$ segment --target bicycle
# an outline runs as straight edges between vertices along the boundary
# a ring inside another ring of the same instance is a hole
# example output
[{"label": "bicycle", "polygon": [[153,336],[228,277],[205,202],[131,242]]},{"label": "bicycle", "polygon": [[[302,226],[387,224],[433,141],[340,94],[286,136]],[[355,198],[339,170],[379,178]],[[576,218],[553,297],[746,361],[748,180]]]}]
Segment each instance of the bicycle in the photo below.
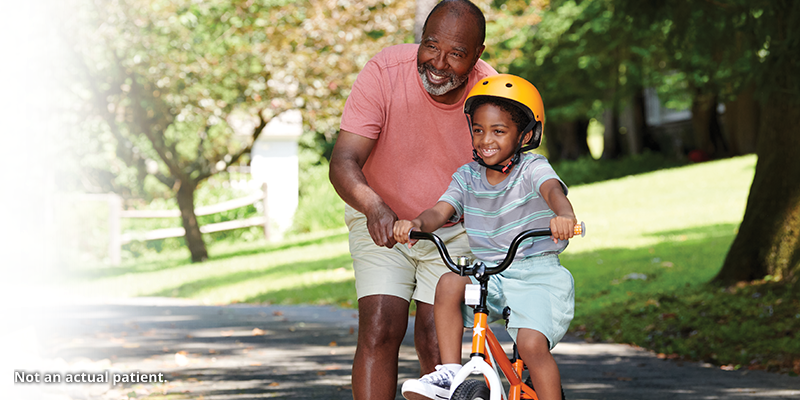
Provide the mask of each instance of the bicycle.
[{"label": "bicycle", "polygon": [[[525,365],[517,350],[516,343],[513,347],[512,357],[507,357],[506,353],[488,325],[488,309],[486,305],[488,293],[488,283],[490,275],[501,273],[510,266],[522,241],[534,237],[551,236],[551,229],[534,229],[524,231],[514,238],[504,259],[496,267],[487,267],[482,261],[470,265],[467,257],[457,257],[456,263],[452,260],[442,240],[434,234],[413,230],[409,232],[410,239],[428,240],[434,243],[445,265],[452,271],[462,276],[475,276],[479,285],[467,285],[465,292],[465,301],[467,305],[474,305],[474,318],[472,342],[472,350],[469,360],[454,377],[450,392],[450,400],[474,400],[483,399],[502,400],[503,387],[496,367],[499,366],[510,386],[507,396],[507,400],[538,399],[529,377],[524,383],[521,378]],[[575,235],[585,236],[585,224],[583,222],[575,226]],[[482,374],[489,385],[479,380],[467,380],[468,376]],[[510,311],[507,306],[502,315],[507,324]],[[562,399],[566,398],[562,387]],[[489,358],[485,357],[488,349]],[[490,361],[495,359],[495,365]]]}]

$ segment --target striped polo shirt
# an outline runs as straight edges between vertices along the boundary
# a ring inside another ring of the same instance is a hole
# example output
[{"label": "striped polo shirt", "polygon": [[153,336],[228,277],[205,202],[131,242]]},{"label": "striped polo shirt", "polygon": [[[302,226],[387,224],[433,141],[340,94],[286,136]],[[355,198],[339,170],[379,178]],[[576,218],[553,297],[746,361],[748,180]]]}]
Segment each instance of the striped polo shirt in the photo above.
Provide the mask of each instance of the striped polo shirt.
[{"label": "striped polo shirt", "polygon": [[[546,180],[553,179],[559,180],[566,196],[568,187],[560,179],[544,156],[531,153],[523,153],[520,163],[513,168],[508,177],[497,185],[491,185],[486,179],[486,169],[474,161],[459,168],[454,174],[447,190],[439,200],[451,204],[456,210],[450,221],[457,221],[463,218],[471,249],[474,255],[481,260],[496,262],[502,261],[513,238],[526,229],[549,228],[549,220],[555,216],[540,193],[540,187]],[[556,245],[549,236],[527,239],[518,249],[517,260],[527,257],[545,254],[559,254],[567,245],[569,241],[559,241]]]}]

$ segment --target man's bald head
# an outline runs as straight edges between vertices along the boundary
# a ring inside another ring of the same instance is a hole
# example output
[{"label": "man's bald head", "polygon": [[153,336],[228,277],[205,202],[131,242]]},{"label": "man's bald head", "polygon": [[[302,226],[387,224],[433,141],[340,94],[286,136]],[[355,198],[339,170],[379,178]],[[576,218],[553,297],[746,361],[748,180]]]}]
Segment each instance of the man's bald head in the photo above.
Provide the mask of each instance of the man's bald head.
[{"label": "man's bald head", "polygon": [[471,19],[478,31],[478,42],[476,46],[484,45],[486,26],[485,18],[481,10],[474,4],[467,0],[443,0],[434,7],[429,14],[423,26],[423,38],[429,21],[434,14],[443,13],[448,13],[453,16],[460,19],[465,17]]}]

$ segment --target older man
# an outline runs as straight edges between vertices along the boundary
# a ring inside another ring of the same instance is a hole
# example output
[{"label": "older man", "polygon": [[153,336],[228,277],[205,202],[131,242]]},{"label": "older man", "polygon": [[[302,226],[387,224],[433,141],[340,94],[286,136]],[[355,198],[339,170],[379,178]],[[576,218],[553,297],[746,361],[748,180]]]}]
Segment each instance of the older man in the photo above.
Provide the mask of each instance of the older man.
[{"label": "older man", "polygon": [[[496,74],[495,70],[479,59],[484,49],[485,21],[483,14],[475,5],[465,0],[444,0],[433,9],[426,20],[420,45],[404,44],[386,48],[369,61],[359,75],[344,108],[339,136],[331,157],[330,180],[347,205],[345,219],[350,232],[350,249],[354,264],[359,310],[358,343],[353,366],[353,393],[355,399],[393,399],[396,393],[398,353],[406,329],[410,301],[415,299],[417,307],[414,337],[422,374],[431,372],[439,361],[432,306],[436,281],[446,270],[433,246],[428,243],[419,243],[412,248],[396,246],[392,233],[393,224],[398,218],[411,219],[434,204],[447,187],[451,176],[459,166],[471,161],[472,148],[463,106],[466,95],[474,84],[484,77]],[[436,232],[447,244],[453,255],[470,253],[462,223],[444,227]]]}]

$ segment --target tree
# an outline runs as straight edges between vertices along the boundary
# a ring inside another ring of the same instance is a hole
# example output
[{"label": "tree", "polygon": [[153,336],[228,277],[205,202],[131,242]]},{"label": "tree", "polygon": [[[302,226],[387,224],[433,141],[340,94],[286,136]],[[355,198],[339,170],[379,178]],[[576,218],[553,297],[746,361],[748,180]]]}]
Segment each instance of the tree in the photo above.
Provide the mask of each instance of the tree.
[{"label": "tree", "polygon": [[[632,0],[617,0],[616,11],[622,16],[636,21],[642,26],[656,27],[663,33],[664,47],[672,57],[663,61],[684,75],[695,94],[695,111],[714,109],[717,97],[734,99],[741,93],[748,93],[752,85],[762,108],[756,151],[758,162],[744,217],[736,237],[721,269],[713,281],[723,284],[772,276],[776,280],[796,281],[800,273],[800,185],[796,185],[800,177],[800,137],[797,133],[800,115],[800,3],[791,0],[765,1],[730,0],[724,1],[665,1],[644,6],[640,2]],[[719,151],[719,135],[716,143],[705,143],[713,151]],[[710,106],[701,106],[703,97],[710,97]],[[708,114],[698,113],[700,118],[708,118]],[[712,134],[714,119],[709,122]],[[713,134],[707,140],[715,141]]]},{"label": "tree", "polygon": [[797,281],[800,276],[800,168],[800,135],[798,131],[800,124],[800,27],[800,4],[792,0],[754,2],[732,2],[731,6],[746,21],[742,29],[746,33],[751,52],[755,54],[753,62],[756,73],[757,89],[763,105],[763,112],[757,140],[757,165],[743,220],[733,244],[715,281],[724,284],[745,280],[761,279],[768,275],[778,280]]},{"label": "tree", "polygon": [[645,129],[631,129],[643,125],[643,107],[637,107],[642,88],[652,83],[657,74],[653,72],[654,59],[661,51],[650,29],[642,29],[628,18],[622,18],[616,13],[614,0],[581,1],[551,1],[541,14],[541,22],[527,29],[519,29],[516,34],[522,44],[521,55],[512,62],[510,71],[523,76],[538,85],[544,96],[549,126],[549,139],[554,139],[556,146],[550,149],[549,155],[554,158],[576,158],[588,154],[585,138],[586,121],[593,117],[604,121],[606,136],[603,158],[615,158],[622,155],[626,145],[629,153],[637,153],[651,141],[638,137],[626,142],[620,136],[620,114],[627,109],[631,134],[645,135]]},{"label": "tree", "polygon": [[359,2],[312,0],[296,2],[223,0],[199,2],[174,2],[167,0],[76,1],[67,6],[75,10],[78,18],[64,22],[64,31],[71,38],[80,84],[71,89],[84,101],[86,118],[79,131],[92,133],[91,141],[98,143],[85,166],[97,187],[136,196],[159,184],[175,194],[181,213],[186,242],[194,262],[208,258],[194,211],[194,191],[202,180],[243,160],[269,120],[289,108],[302,108],[308,131],[315,132],[322,143],[331,142],[346,95],[362,65],[380,48],[404,39],[394,34],[408,32],[412,23],[409,2]]},{"label": "tree", "polygon": [[[514,70],[544,84],[543,92],[549,94],[548,118],[573,119],[587,113],[597,115],[604,109],[616,110],[642,86],[656,87],[661,98],[673,101],[687,96],[693,100],[698,143],[709,152],[724,153],[726,144],[720,135],[715,109],[718,101],[743,107],[759,104],[761,111],[740,119],[749,125],[760,119],[756,139],[757,167],[746,210],[739,232],[715,281],[723,284],[772,276],[776,279],[796,280],[800,274],[800,165],[800,137],[797,133],[800,114],[800,3],[790,0],[769,1],[715,0],[641,2],[637,0],[615,0],[575,1],[553,1],[543,15],[542,23],[523,35],[533,35],[525,49],[526,57],[511,65]],[[737,133],[734,145],[746,144],[748,137]],[[608,113],[607,124],[615,124],[614,113]]]}]

